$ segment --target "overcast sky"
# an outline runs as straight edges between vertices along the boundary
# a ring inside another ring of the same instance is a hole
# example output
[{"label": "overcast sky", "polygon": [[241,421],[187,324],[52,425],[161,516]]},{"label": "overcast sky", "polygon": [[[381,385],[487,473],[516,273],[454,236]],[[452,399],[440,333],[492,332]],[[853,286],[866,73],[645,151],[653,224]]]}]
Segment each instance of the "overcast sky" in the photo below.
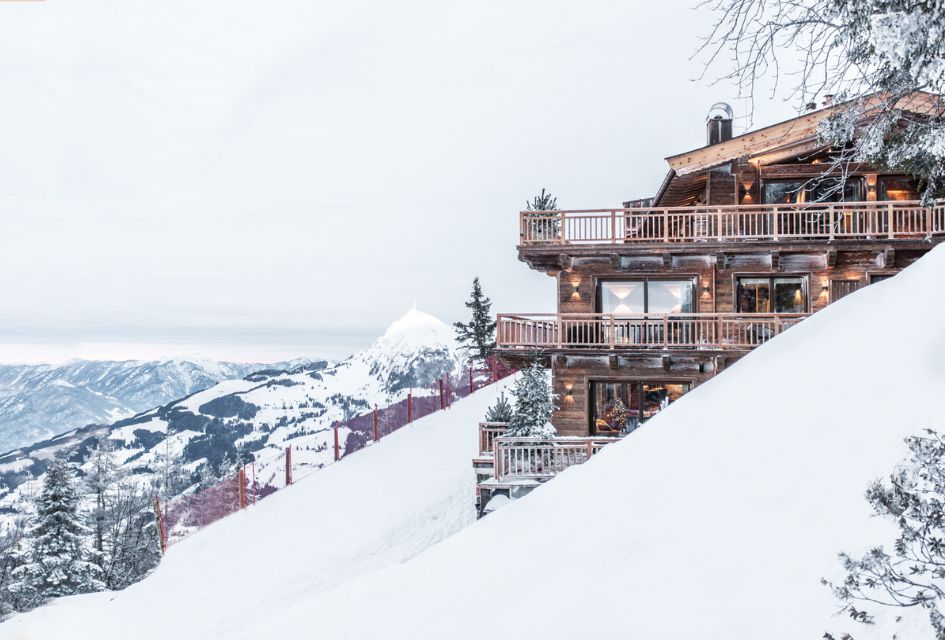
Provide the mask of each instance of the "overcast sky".
[{"label": "overcast sky", "polygon": [[[668,169],[663,157],[703,145],[705,111],[717,100],[730,100],[737,114],[745,111],[728,88],[694,80],[702,66],[690,58],[711,17],[691,9],[695,2],[575,2],[502,0],[366,2],[202,0],[48,0],[44,2],[0,2],[0,361],[56,361],[75,357],[142,358],[198,353],[218,358],[259,361],[306,355],[341,356],[369,341],[414,304],[448,322],[462,318],[471,278],[478,274],[497,311],[553,311],[553,280],[516,261],[517,212],[534,193],[547,186],[566,208],[606,207],[653,194]],[[762,101],[754,120],[761,124],[791,116],[795,105]]]}]

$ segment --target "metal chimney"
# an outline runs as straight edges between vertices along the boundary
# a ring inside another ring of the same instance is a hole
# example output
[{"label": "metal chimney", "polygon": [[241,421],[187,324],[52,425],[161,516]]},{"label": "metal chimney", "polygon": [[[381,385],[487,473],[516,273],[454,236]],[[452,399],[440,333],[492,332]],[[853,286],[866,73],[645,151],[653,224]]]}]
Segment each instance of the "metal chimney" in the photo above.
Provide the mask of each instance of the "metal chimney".
[{"label": "metal chimney", "polygon": [[732,138],[733,109],[726,103],[722,102],[718,102],[711,106],[706,118],[707,128],[707,145],[713,145],[726,141]]}]

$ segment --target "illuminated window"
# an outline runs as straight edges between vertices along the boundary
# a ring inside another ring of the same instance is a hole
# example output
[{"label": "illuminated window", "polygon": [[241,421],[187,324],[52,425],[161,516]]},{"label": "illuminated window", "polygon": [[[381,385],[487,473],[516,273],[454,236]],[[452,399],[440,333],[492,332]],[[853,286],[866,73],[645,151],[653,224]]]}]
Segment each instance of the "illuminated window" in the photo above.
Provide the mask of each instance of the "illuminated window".
[{"label": "illuminated window", "polygon": [[803,313],[807,311],[807,277],[740,277],[737,281],[737,312],[742,313]]},{"label": "illuminated window", "polygon": [[877,198],[882,201],[894,201],[917,200],[919,199],[918,187],[915,180],[907,176],[880,176],[877,182],[878,193]]}]

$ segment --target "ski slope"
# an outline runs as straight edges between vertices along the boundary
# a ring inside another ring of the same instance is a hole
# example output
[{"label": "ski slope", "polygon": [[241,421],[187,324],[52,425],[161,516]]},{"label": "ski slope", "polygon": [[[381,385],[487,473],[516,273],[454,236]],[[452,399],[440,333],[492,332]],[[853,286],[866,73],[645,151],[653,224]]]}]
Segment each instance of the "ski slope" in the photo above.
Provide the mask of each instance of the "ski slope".
[{"label": "ski slope", "polygon": [[[259,502],[256,506],[218,521],[172,546],[158,569],[143,581],[123,591],[65,598],[0,624],[0,639],[114,639],[228,638],[287,606],[302,604],[319,592],[368,572],[404,561],[475,521],[473,457],[477,452],[477,424],[500,390],[511,384],[511,377],[397,431],[375,444],[311,475]],[[304,626],[312,635],[318,630],[318,621],[309,619]]]},{"label": "ski slope", "polygon": [[[869,628],[837,614],[839,605],[819,579],[839,577],[838,551],[860,552],[891,539],[892,525],[872,516],[863,494],[870,480],[887,475],[906,453],[902,439],[927,427],[945,429],[945,248],[939,247],[900,275],[857,292],[788,331],[677,402],[623,442],[607,448],[590,463],[570,469],[551,482],[405,564],[348,583],[258,621],[236,638],[284,637],[316,619],[319,638],[348,640],[520,638],[799,640],[848,633],[855,639],[890,638],[894,624],[888,615]],[[904,622],[897,637],[918,640],[932,637],[922,612]]]}]

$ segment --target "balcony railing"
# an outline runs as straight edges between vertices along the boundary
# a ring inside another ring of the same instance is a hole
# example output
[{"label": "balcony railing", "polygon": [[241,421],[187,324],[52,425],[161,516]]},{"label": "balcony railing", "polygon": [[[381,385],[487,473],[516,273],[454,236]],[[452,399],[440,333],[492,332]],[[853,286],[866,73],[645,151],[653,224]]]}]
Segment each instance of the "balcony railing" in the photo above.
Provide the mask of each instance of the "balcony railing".
[{"label": "balcony railing", "polygon": [[493,442],[495,478],[501,482],[520,480],[544,480],[552,478],[570,466],[584,463],[608,444],[618,441],[620,438],[586,438],[582,437],[545,439],[539,438],[519,438],[497,437]]},{"label": "balcony railing", "polygon": [[532,350],[549,348],[566,349],[592,348],[601,349],[666,349],[747,350],[755,348],[806,318],[809,314],[688,313],[684,314],[650,314],[630,316],[609,314],[498,314],[497,319],[497,344],[498,348]]},{"label": "balcony railing", "polygon": [[945,235],[945,201],[926,208],[916,201],[813,203],[778,205],[751,205],[544,211],[520,211],[521,245],[605,244],[815,240],[859,239],[864,240],[912,239]]},{"label": "balcony railing", "polygon": [[508,423],[500,422],[479,422],[479,445],[480,455],[491,455],[493,451],[493,442],[495,438],[500,437],[508,430]]}]

